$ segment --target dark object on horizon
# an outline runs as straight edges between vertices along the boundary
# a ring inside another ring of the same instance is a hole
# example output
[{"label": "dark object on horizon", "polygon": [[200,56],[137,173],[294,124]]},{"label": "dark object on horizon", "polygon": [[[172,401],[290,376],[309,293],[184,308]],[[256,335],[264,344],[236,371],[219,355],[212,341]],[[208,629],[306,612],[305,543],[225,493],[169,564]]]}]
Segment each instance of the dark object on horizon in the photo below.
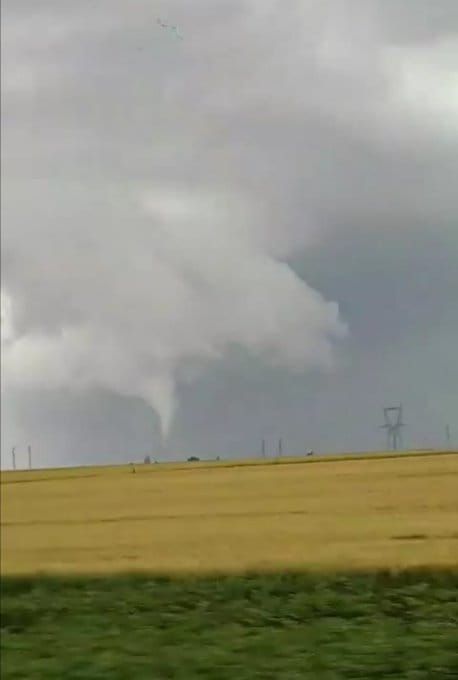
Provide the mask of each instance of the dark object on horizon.
[{"label": "dark object on horizon", "polygon": [[200,459],[198,457],[194,456],[190,456],[187,460],[187,462],[199,462]]},{"label": "dark object on horizon", "polygon": [[151,459],[149,455],[148,455],[146,456],[145,456],[144,460],[144,464],[151,464]]},{"label": "dark object on horizon", "polygon": [[452,447],[451,442],[451,432],[449,424],[448,426],[447,424],[445,429],[446,437],[446,442],[447,448],[451,448]]},{"label": "dark object on horizon", "polygon": [[314,455],[314,451],[311,449],[306,451],[306,456],[312,456]]},{"label": "dark object on horizon", "polygon": [[396,450],[403,445],[402,438],[402,428],[406,426],[402,419],[402,403],[398,406],[385,407],[383,410],[385,423],[380,427],[387,430],[387,445],[388,449]]}]

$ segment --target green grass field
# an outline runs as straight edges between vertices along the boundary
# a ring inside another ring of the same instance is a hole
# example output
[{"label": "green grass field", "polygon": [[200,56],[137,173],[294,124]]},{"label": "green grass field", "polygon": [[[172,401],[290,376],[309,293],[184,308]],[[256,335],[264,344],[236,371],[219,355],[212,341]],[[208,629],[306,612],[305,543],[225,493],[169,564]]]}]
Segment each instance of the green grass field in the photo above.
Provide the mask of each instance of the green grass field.
[{"label": "green grass field", "polygon": [[351,457],[322,460],[204,464],[138,466],[134,474],[128,466],[7,473],[1,475],[1,680],[161,680],[168,679],[263,680],[407,678],[413,680],[447,680],[458,676],[458,455],[434,454],[404,456]]},{"label": "green grass field", "polygon": [[357,679],[454,680],[458,675],[458,574],[453,572],[418,572],[329,575],[294,574],[170,579],[144,576],[60,579],[7,577],[2,583],[1,680],[198,680],[332,680]]}]

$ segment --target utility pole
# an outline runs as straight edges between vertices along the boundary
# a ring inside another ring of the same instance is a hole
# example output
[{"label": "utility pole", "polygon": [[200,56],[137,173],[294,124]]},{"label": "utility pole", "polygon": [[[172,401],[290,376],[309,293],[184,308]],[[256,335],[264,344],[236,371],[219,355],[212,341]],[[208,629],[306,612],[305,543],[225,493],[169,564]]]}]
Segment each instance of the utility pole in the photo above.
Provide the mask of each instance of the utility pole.
[{"label": "utility pole", "polygon": [[281,457],[283,452],[283,443],[282,438],[280,438],[278,444],[278,453],[279,457]]},{"label": "utility pole", "polygon": [[265,439],[262,439],[261,454],[264,459],[266,456],[266,444]]},{"label": "utility pole", "polygon": [[29,470],[33,469],[32,468],[32,448],[30,444],[28,447],[28,462]]},{"label": "utility pole", "polygon": [[387,431],[387,445],[388,449],[397,450],[402,444],[402,429],[405,425],[402,419],[402,403],[398,406],[392,406],[383,408],[385,422],[381,427]]},{"label": "utility pole", "polygon": [[447,448],[451,448],[451,432],[450,427],[447,423],[446,428],[446,438]]},{"label": "utility pole", "polygon": [[13,470],[16,470],[16,460],[15,451],[15,447],[13,447],[12,450],[12,460]]}]

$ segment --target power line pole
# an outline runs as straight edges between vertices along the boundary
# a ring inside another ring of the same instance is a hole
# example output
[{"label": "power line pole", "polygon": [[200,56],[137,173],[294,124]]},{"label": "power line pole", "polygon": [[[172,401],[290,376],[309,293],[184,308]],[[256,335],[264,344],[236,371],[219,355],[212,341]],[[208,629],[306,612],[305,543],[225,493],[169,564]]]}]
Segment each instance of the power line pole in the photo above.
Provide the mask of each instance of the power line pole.
[{"label": "power line pole", "polygon": [[402,403],[398,406],[392,406],[383,408],[385,422],[381,427],[387,431],[387,449],[398,450],[401,445],[402,448],[402,428],[406,426],[403,422],[402,411]]},{"label": "power line pole", "polygon": [[281,437],[278,442],[278,453],[279,457],[281,457],[283,452],[283,442]]},{"label": "power line pole", "polygon": [[16,470],[16,462],[15,447],[13,447],[12,450],[12,460],[13,470]]},{"label": "power line pole", "polygon": [[447,423],[446,428],[446,438],[447,448],[451,448],[451,432],[450,427]]},{"label": "power line pole", "polygon": [[264,459],[266,456],[266,444],[265,439],[262,439],[261,454]]},{"label": "power line pole", "polygon": [[28,462],[29,470],[33,469],[32,468],[32,448],[29,444],[28,449]]}]

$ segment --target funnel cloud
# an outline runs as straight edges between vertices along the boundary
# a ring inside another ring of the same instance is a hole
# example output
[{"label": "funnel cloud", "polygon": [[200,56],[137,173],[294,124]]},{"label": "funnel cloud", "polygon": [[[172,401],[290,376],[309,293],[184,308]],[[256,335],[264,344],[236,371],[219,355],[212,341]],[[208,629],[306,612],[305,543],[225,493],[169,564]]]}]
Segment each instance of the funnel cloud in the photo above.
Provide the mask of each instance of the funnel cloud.
[{"label": "funnel cloud", "polygon": [[[404,403],[413,445],[437,441],[458,407],[453,377],[457,337],[458,250],[456,177],[458,173],[458,7],[455,0],[306,0],[284,4],[276,0],[148,2],[144,0],[61,1],[4,0],[2,11],[2,451],[32,443],[43,451],[42,464],[128,458],[155,448],[160,437],[172,455],[249,455],[263,437],[284,438],[286,450],[376,448],[380,415],[386,402]],[[157,17],[172,17],[186,39],[179,42],[158,24]]]},{"label": "funnel cloud", "polygon": [[4,384],[39,390],[104,388],[121,394],[144,398],[160,416],[163,434],[167,436],[173,420],[176,382],[187,377],[189,367],[200,371],[209,363],[222,359],[230,347],[237,346],[267,362],[293,370],[302,370],[312,366],[330,367],[333,358],[332,341],[346,333],[335,303],[327,302],[275,254],[275,238],[270,243],[269,230],[264,228],[263,216],[252,214],[241,202],[222,195],[219,199],[167,186],[131,199],[130,219],[125,225],[95,224],[89,220],[51,225],[57,231],[55,247],[38,250],[7,239],[5,255],[15,261],[14,273],[9,274],[5,291],[7,336],[3,348]]}]

